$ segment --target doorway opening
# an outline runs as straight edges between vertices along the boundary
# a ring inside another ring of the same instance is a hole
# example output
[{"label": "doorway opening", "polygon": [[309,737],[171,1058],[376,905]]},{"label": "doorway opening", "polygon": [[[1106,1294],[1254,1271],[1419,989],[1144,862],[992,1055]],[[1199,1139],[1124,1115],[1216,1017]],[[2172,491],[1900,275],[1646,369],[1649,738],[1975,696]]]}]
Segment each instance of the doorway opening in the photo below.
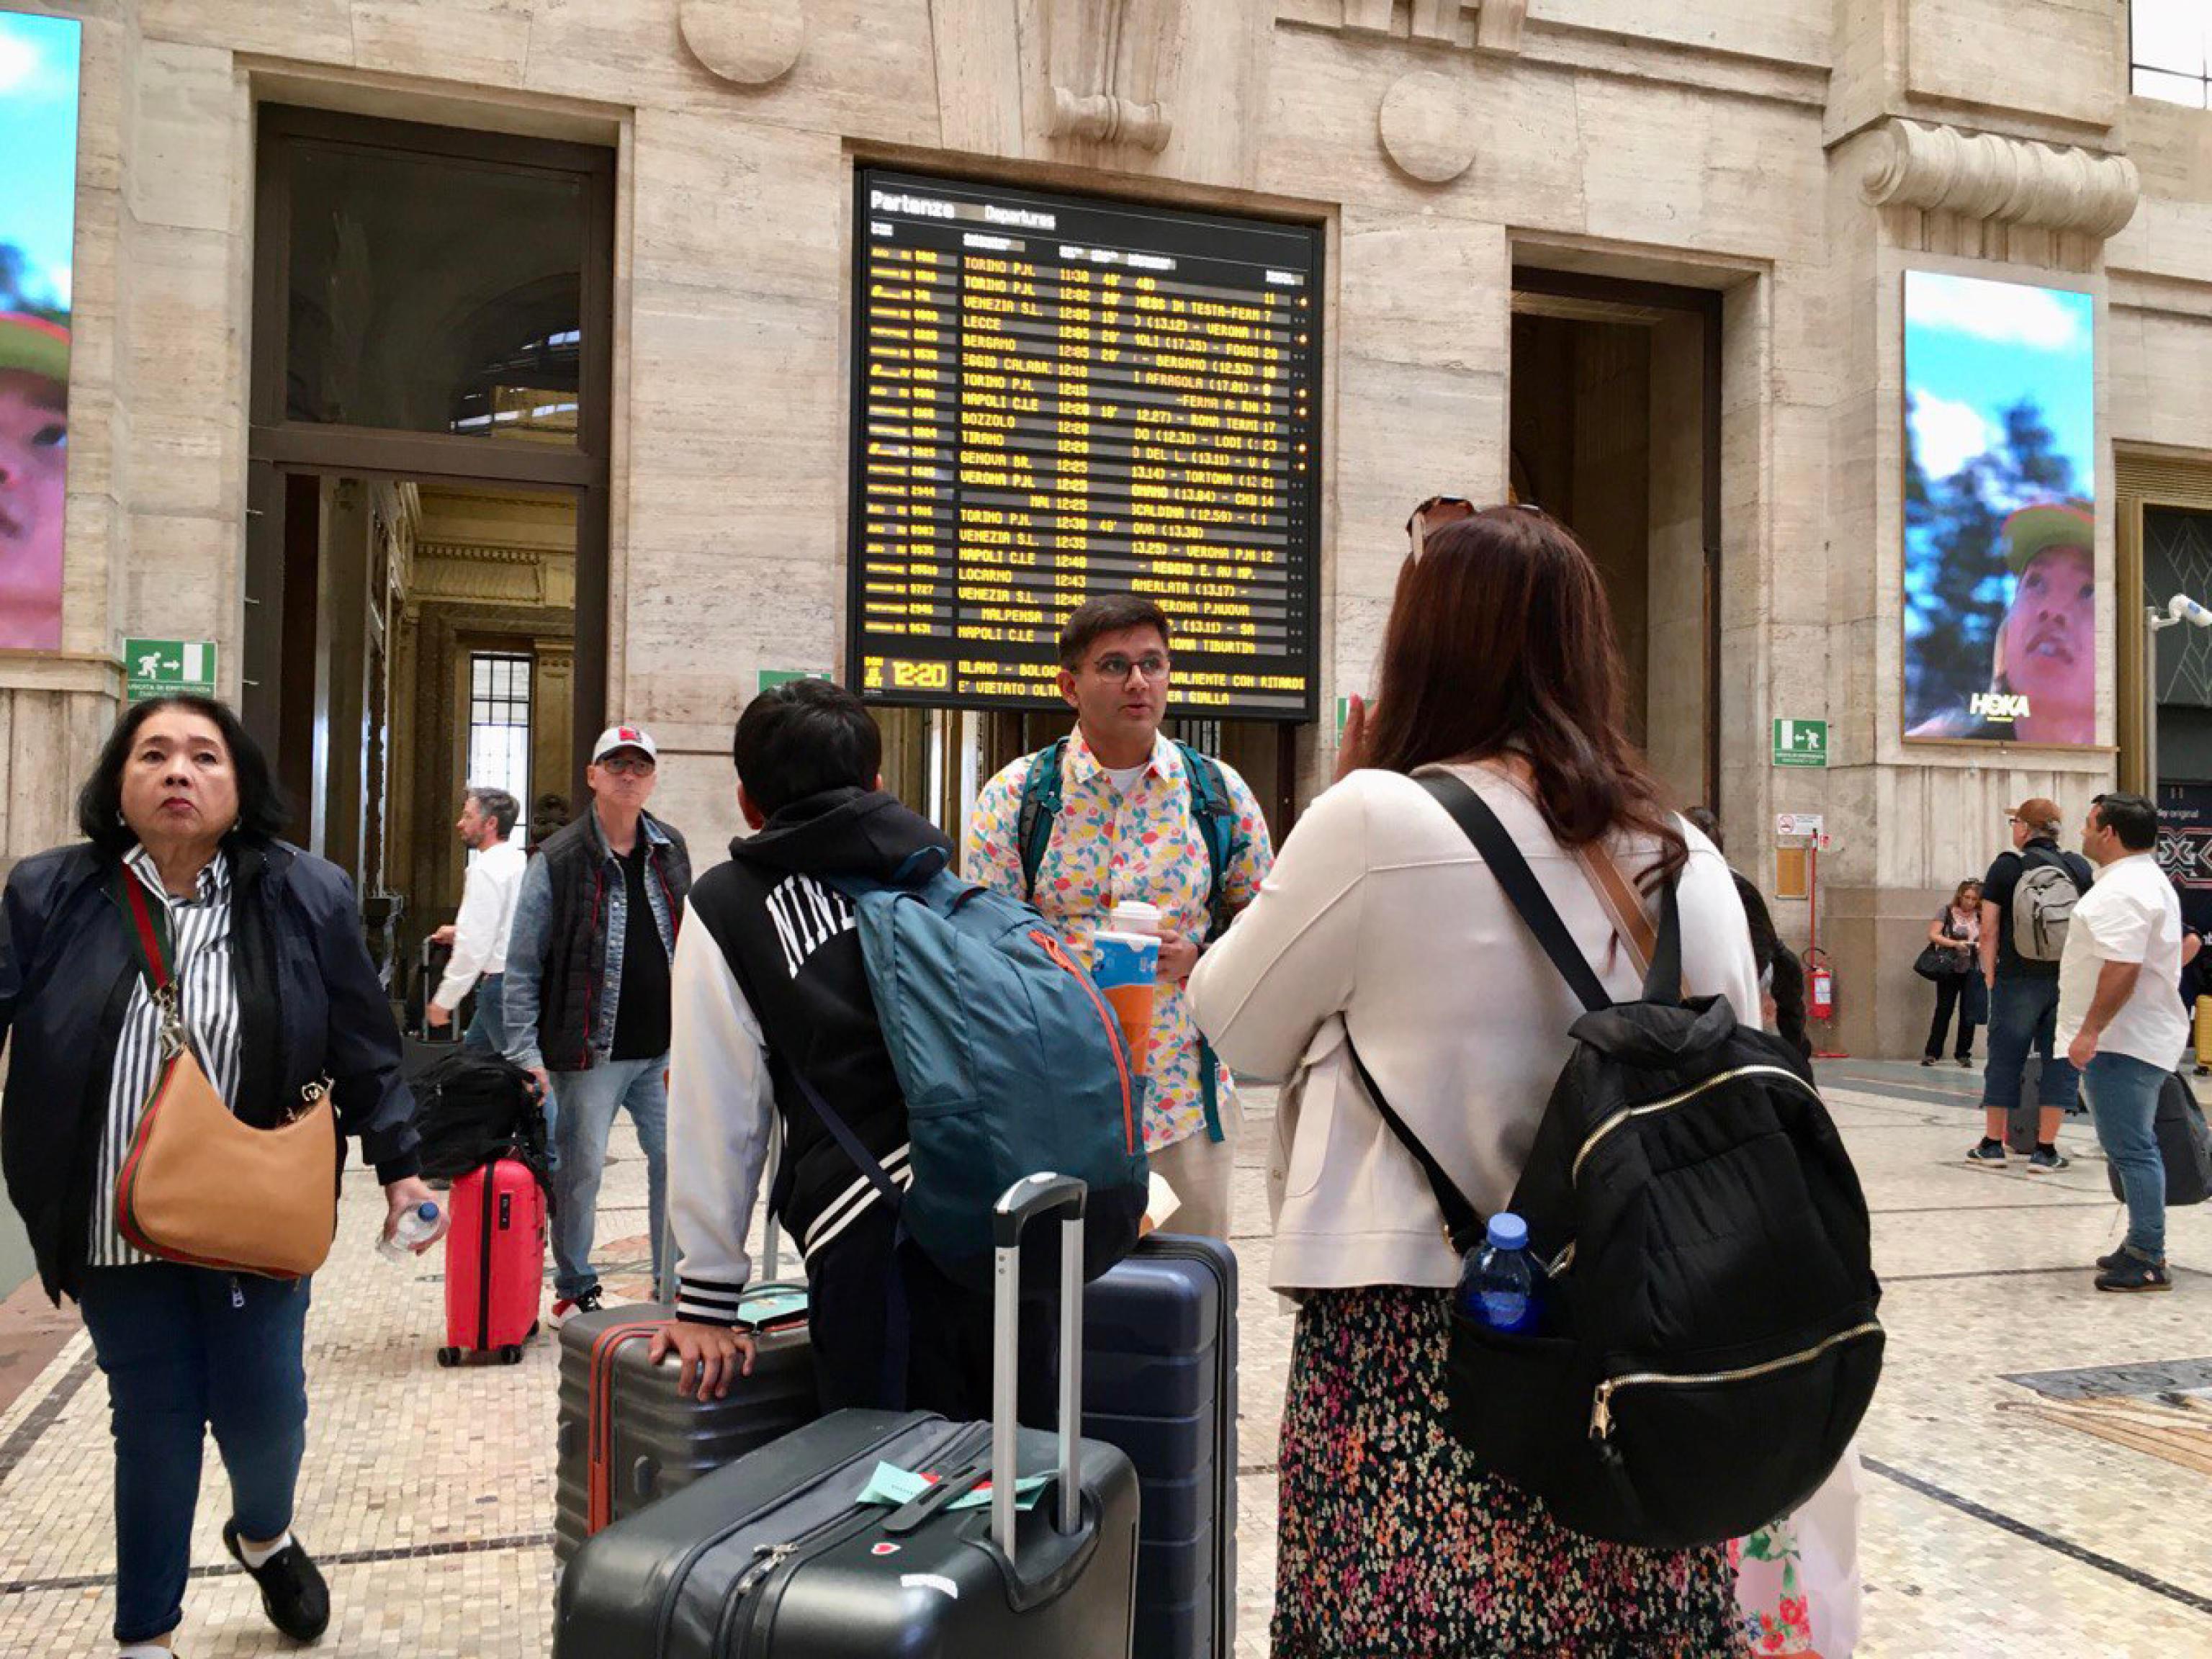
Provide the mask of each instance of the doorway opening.
[{"label": "doorway opening", "polygon": [[271,755],[295,807],[295,839],[349,872],[362,894],[373,950],[396,996],[426,937],[456,912],[466,866],[453,825],[470,787],[505,788],[522,803],[521,837],[543,836],[579,800],[584,756],[605,714],[613,154],[599,148],[267,105],[258,118],[254,340],[241,716]]},{"label": "doorway opening", "polygon": [[1630,732],[1679,801],[1716,804],[1719,782],[1718,665],[1720,296],[1718,292],[1516,267],[1511,334],[1510,479],[1514,499],[1540,505],[1573,530],[1604,576],[1625,663]]}]

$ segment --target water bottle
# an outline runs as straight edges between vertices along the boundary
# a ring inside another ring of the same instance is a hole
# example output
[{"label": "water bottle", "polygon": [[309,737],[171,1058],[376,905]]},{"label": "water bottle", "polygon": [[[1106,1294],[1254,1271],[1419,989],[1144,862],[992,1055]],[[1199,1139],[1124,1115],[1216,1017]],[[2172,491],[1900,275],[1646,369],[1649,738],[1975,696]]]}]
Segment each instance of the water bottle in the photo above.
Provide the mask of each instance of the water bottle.
[{"label": "water bottle", "polygon": [[380,1237],[377,1249],[388,1259],[404,1264],[413,1260],[414,1247],[435,1235],[441,1212],[436,1202],[426,1201],[403,1213],[389,1237]]},{"label": "water bottle", "polygon": [[1486,1243],[1468,1252],[1455,1295],[1455,1305],[1464,1316],[1502,1333],[1534,1333],[1540,1322],[1540,1285],[1544,1274],[1528,1251],[1528,1235],[1525,1220],[1509,1212],[1500,1212],[1489,1220]]}]

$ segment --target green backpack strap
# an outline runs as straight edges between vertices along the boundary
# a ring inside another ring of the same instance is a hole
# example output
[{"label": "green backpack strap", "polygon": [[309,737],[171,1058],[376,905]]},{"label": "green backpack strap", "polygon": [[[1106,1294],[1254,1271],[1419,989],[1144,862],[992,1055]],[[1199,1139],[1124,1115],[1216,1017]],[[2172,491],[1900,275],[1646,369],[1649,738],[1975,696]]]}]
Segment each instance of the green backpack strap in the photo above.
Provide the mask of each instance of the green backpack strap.
[{"label": "green backpack strap", "polygon": [[[1205,943],[1218,938],[1230,924],[1224,884],[1238,815],[1218,764],[1188,744],[1177,743],[1190,795],[1192,816],[1206,847],[1209,862],[1208,925]],[[1219,1115],[1219,1063],[1211,1046],[1201,1035],[1200,1048],[1200,1082],[1205,1124],[1208,1139],[1218,1144],[1224,1139]]]},{"label": "green backpack strap", "polygon": [[1022,868],[1024,900],[1033,902],[1036,880],[1064,799],[1064,759],[1068,740],[1064,738],[1032,756],[1022,793],[1018,824],[1018,842]]}]

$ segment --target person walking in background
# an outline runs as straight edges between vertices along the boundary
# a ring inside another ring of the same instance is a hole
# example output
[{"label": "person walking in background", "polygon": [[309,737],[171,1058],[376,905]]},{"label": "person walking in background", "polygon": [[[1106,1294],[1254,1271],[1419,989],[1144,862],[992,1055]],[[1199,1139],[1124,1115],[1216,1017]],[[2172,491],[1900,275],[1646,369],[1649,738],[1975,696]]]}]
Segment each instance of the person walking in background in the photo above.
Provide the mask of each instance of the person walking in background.
[{"label": "person walking in background", "polygon": [[504,971],[516,900],[528,856],[509,840],[520,814],[520,803],[506,791],[485,787],[469,790],[456,829],[464,847],[477,855],[467,866],[461,904],[455,921],[434,931],[431,939],[451,951],[441,981],[424,1012],[428,1025],[446,1027],[472,988],[477,991],[477,1003],[464,1042],[470,1048],[502,1054],[508,1045],[503,1005]]},{"label": "person walking in background", "polygon": [[1955,1057],[1960,1067],[1970,1067],[1977,1018],[1976,990],[1984,990],[1979,975],[1982,920],[1981,883],[1970,879],[1959,884],[1949,904],[1931,921],[1928,937],[1946,971],[1932,981],[1936,994],[1936,1008],[1922,1061],[1923,1066],[1932,1066],[1940,1061],[1954,1012],[1958,1022]]},{"label": "person walking in background", "polygon": [[[1811,1060],[1813,1050],[1807,1028],[1806,989],[1803,963],[1780,940],[1763,894],[1750,878],[1731,866],[1730,872],[1745,913],[1761,987],[1761,1023]],[[1724,852],[1724,840],[1717,814],[1700,805],[1685,810],[1685,819],[1711,841],[1716,851]]]},{"label": "person walking in background", "polygon": [[2181,968],[2182,925],[2178,896],[2154,856],[2158,822],[2156,806],[2140,794],[2098,795],[2083,827],[2082,850],[2100,867],[2093,887],[2075,908],[2061,965],[2057,1031],[2069,1062],[2080,1071],[2099,1140],[2121,1182],[2130,1220],[2122,1249],[2100,1259],[2096,1288],[2110,1291],[2160,1291],[2172,1288],[2165,1252],[2165,1168],[2154,1127],[2160,1092],[2189,1039],[2189,1025],[2172,992]]},{"label": "person walking in background", "polygon": [[8,876],[0,942],[0,1040],[11,1048],[0,1130],[9,1196],[24,1220],[48,1297],[76,1298],[107,1385],[115,1448],[116,1640],[132,1659],[166,1654],[182,1617],[205,1434],[211,1429],[232,1486],[222,1544],[256,1583],[269,1621],[295,1642],[315,1641],[331,1617],[326,1583],[292,1528],[307,1425],[303,1334],[311,1284],[161,1259],[126,1241],[118,1214],[118,1184],[162,1066],[161,1018],[125,903],[134,883],[151,906],[192,1049],[222,1101],[246,1123],[273,1128],[309,1087],[326,1079],[341,1133],[358,1137],[387,1199],[384,1231],[434,1195],[419,1178],[412,1099],[400,1078],[400,1036],[368,950],[352,885],[337,868],[276,838],[289,817],[264,757],[226,706],[196,696],[169,696],[131,706],[116,725],[78,799],[81,842],[26,858]]},{"label": "person walking in background", "polygon": [[592,799],[585,813],[549,838],[528,862],[519,890],[503,991],[508,1058],[532,1073],[550,1098],[555,1127],[552,1240],[556,1270],[550,1322],[556,1328],[575,1313],[598,1310],[603,1292],[591,1259],[609,1137],[618,1110],[630,1114],[648,1170],[648,1217],[655,1297],[664,1296],[666,1091],[671,1006],[670,968],[691,872],[683,836],[645,811],[657,780],[657,745],[642,727],[617,724],[599,735],[586,776]]},{"label": "person walking in background", "polygon": [[1136,594],[1113,594],[1075,610],[1060,635],[1060,692],[1079,715],[1073,736],[1008,766],[982,790],[969,825],[969,878],[1030,902],[1085,954],[1116,903],[1138,900],[1160,910],[1159,980],[1148,1060],[1144,1139],[1152,1166],[1179,1199],[1175,1231],[1227,1238],[1234,1141],[1239,1115],[1216,1059],[1190,1020],[1183,986],[1202,952],[1255,894],[1273,860],[1267,826],[1249,786],[1231,767],[1159,735],[1170,691],[1170,623],[1157,605]]},{"label": "person walking in background", "polygon": [[2005,1137],[2009,1115],[2021,1103],[2025,1064],[2031,1049],[2041,1058],[2036,1147],[2028,1162],[2031,1173],[2052,1172],[2069,1166],[2056,1143],[2064,1115],[2075,1106],[2079,1084],[2075,1069],[2054,1042],[2061,951],[2072,907],[2091,886],[2094,873],[2081,856],[2059,850],[2060,808],[2047,797],[2026,799],[2007,819],[2014,848],[1996,858],[1983,881],[1980,962],[1990,1006],[1984,1091],[1984,1135],[1966,1158],[1974,1167],[2000,1169],[2007,1164]]},{"label": "person walking in background", "polygon": [[1267,1176],[1274,1222],[1270,1284],[1299,1301],[1282,1426],[1274,1653],[1278,1659],[1356,1659],[1379,1654],[1626,1653],[1702,1656],[1743,1650],[1727,1547],[1650,1551],[1595,1540],[1561,1526],[1540,1502],[1483,1468],[1443,1426],[1450,1291],[1462,1273],[1428,1179],[1361,1084],[1352,1042],[1394,1109],[1481,1212],[1506,1208],[1583,1012],[1460,827],[1414,776],[1444,766],[1497,813],[1611,995],[1637,1000],[1644,976],[1583,857],[1610,859],[1638,895],[1676,878],[1686,990],[1723,997],[1745,1024],[1759,1019],[1760,989],[1743,908],[1720,854],[1660,804],[1659,787],[1624,732],[1623,672],[1601,578],[1566,529],[1535,509],[1499,507],[1433,530],[1401,569],[1383,642],[1379,706],[1370,720],[1357,705],[1346,730],[1340,781],[1302,817],[1258,898],[1200,963],[1191,987],[1194,1014],[1230,1066],[1260,1078],[1286,1079]]}]

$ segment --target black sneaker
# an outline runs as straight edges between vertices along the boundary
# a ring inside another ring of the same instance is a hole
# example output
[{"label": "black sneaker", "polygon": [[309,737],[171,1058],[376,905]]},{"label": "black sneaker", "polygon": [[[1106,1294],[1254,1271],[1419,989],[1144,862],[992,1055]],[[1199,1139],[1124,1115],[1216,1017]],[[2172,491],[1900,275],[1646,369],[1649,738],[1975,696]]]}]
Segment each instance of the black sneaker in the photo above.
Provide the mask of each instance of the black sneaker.
[{"label": "black sneaker", "polygon": [[224,1546],[258,1586],[266,1618],[281,1633],[302,1644],[315,1642],[324,1632],[329,1622],[330,1607],[326,1583],[312,1559],[295,1539],[256,1569],[246,1564],[234,1521],[227,1521],[222,1529]]},{"label": "black sneaker", "polygon": [[1969,1152],[1966,1160],[1970,1166],[1998,1170],[2005,1168],[2008,1161],[2006,1149],[2002,1142],[1985,1138]]},{"label": "black sneaker", "polygon": [[580,1314],[591,1314],[599,1312],[603,1307],[602,1288],[595,1283],[574,1297],[557,1298],[553,1304],[549,1322],[551,1328],[557,1330],[562,1328],[568,1320]]},{"label": "black sneaker", "polygon": [[1937,1056],[1923,1056],[1920,1062],[1921,1066],[1924,1068],[1935,1066],[1937,1063]]},{"label": "black sneaker", "polygon": [[2030,1173],[2046,1173],[2062,1171],[2070,1167],[2071,1160],[2053,1146],[2048,1146],[2039,1145],[2027,1160]]},{"label": "black sneaker", "polygon": [[2136,1291],[2163,1291],[2172,1289],[2172,1281],[2165,1264],[2149,1260],[2124,1247],[2115,1258],[2106,1259],[2112,1263],[2094,1279],[2095,1287],[2101,1291],[2130,1292]]},{"label": "black sneaker", "polygon": [[1962,1069],[1971,1070],[1974,1068],[1974,1061],[1970,1056],[1961,1055],[1957,1058],[1957,1065]]}]

